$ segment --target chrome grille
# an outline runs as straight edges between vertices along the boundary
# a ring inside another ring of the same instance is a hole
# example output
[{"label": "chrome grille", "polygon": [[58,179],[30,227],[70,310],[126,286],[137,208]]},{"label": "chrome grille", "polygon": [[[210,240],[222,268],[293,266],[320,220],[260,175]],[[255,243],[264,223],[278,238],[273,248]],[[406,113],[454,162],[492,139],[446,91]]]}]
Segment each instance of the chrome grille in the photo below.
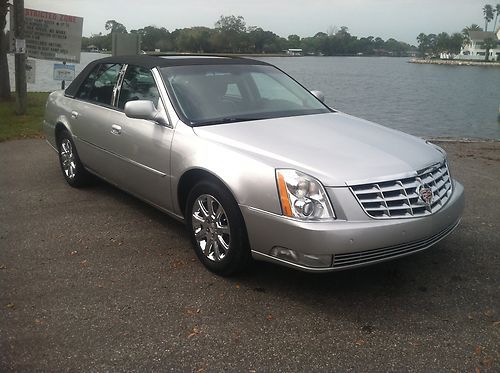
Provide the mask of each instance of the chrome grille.
[{"label": "chrome grille", "polygon": [[[446,162],[444,162],[415,173],[414,176],[393,180],[366,184],[350,185],[351,190],[364,210],[370,217],[380,219],[414,217],[423,216],[431,214],[439,210],[448,200],[452,193],[452,183]],[[427,187],[432,190],[433,197],[431,202],[427,204],[419,197],[418,190],[421,186]]]}]

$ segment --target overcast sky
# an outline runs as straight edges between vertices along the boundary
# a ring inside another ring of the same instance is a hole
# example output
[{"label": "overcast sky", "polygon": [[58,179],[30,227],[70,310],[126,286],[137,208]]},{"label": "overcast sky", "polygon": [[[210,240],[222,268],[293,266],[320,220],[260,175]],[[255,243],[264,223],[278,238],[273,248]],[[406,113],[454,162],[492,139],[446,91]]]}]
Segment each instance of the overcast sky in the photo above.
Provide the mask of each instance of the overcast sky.
[{"label": "overcast sky", "polygon": [[[25,7],[84,17],[83,35],[88,36],[93,33],[103,32],[106,20],[113,19],[125,25],[128,30],[141,28],[150,25],[167,28],[170,32],[180,27],[203,26],[212,27],[220,15],[242,15],[248,26],[258,26],[284,37],[294,33],[302,37],[311,36],[320,31],[326,32],[330,26],[347,26],[351,34],[358,36],[379,36],[386,40],[390,37],[414,44],[417,35],[421,32],[427,33],[452,32],[461,31],[465,26],[476,23],[484,27],[482,16],[482,7],[486,1],[475,0],[247,0],[156,0],[25,0]],[[496,2],[489,1],[493,6]]]}]

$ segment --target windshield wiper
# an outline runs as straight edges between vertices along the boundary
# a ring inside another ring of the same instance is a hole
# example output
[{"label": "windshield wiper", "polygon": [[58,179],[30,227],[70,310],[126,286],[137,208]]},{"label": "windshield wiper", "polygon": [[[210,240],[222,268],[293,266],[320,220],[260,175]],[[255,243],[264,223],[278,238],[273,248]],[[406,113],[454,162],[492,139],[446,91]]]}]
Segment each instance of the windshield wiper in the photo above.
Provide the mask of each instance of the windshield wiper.
[{"label": "windshield wiper", "polygon": [[238,122],[251,121],[265,119],[264,117],[223,117],[225,118],[220,118],[211,120],[195,122],[192,124],[195,126],[200,126],[218,124],[231,123]]}]

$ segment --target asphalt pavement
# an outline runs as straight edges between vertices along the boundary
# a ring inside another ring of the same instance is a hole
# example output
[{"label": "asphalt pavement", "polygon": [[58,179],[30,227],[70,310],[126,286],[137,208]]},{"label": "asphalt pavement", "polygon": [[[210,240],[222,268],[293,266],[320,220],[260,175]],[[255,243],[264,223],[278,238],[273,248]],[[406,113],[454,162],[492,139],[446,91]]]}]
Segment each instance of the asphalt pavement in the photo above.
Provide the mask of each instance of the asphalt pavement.
[{"label": "asphalt pavement", "polygon": [[68,186],[61,175],[56,154],[43,140],[22,140],[0,143],[0,371],[233,371],[246,372],[331,371],[427,371],[500,372],[500,143],[442,143],[449,153],[452,175],[464,183],[466,190],[466,208],[462,223],[454,233],[431,249],[399,260],[361,269],[322,275],[307,274],[265,263],[256,263],[248,273],[234,278],[222,278],[209,273],[196,259],[183,225],[140,201],[103,182],[78,190]]}]

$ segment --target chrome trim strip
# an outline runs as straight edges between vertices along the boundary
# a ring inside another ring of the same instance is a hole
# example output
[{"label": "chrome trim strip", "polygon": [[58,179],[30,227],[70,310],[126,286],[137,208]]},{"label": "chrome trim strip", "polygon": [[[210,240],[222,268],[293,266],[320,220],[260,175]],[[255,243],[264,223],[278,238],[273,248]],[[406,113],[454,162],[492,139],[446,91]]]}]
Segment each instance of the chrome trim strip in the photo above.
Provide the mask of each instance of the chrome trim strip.
[{"label": "chrome trim strip", "polygon": [[461,221],[459,218],[456,222],[434,235],[423,239],[409,242],[403,244],[388,246],[383,248],[364,250],[365,251],[347,252],[338,253],[334,255],[332,267],[337,269],[350,268],[354,266],[367,265],[383,261],[397,258],[415,253],[425,250],[436,244],[447,236],[457,228]]},{"label": "chrome trim strip", "polygon": [[49,141],[49,140],[46,139],[46,142],[57,154],[58,152],[57,148],[52,145]]},{"label": "chrome trim strip", "polygon": [[397,180],[415,177],[425,172],[428,172],[428,170],[436,168],[436,166],[443,164],[447,160],[443,158],[443,160],[439,162],[435,162],[425,167],[420,170],[415,171],[411,171],[398,174],[394,174],[383,176],[365,179],[353,180],[349,180],[345,181],[345,185],[350,187],[351,186],[361,185],[366,184],[373,184],[385,182],[393,180]]},{"label": "chrome trim strip", "polygon": [[113,152],[107,150],[96,145],[81,139],[78,140],[88,145],[93,147],[94,148],[116,157],[120,159],[133,165],[153,173],[159,176],[163,177],[167,176],[166,174],[160,171],[132,160],[128,158],[124,157]]}]

